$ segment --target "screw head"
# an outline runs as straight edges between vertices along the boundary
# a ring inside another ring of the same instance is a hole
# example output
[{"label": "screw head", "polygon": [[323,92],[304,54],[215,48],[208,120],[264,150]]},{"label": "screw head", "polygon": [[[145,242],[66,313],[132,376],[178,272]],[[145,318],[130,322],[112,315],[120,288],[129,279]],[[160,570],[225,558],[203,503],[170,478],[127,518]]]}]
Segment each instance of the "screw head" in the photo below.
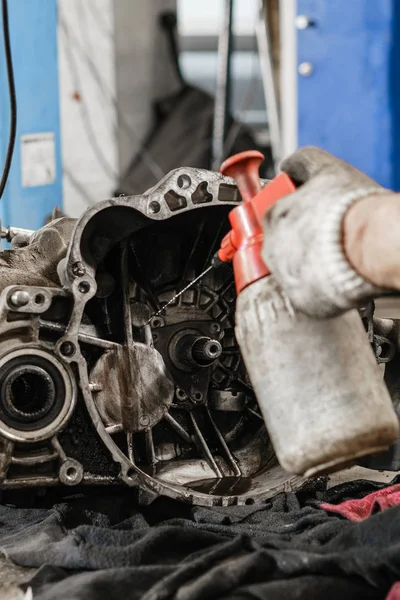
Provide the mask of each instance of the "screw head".
[{"label": "screw head", "polygon": [[165,323],[163,318],[158,316],[156,317],[154,317],[150,322],[151,327],[152,329],[156,329],[162,327],[164,324]]},{"label": "screw head", "polygon": [[314,70],[312,63],[308,62],[301,62],[298,67],[298,74],[304,77],[308,77],[311,76]]},{"label": "screw head", "polygon": [[82,263],[80,262],[76,262],[72,267],[72,271],[73,275],[77,277],[81,277],[85,275],[86,271]]},{"label": "screw head", "polygon": [[297,29],[300,30],[304,30],[311,26],[312,22],[311,18],[306,15],[302,14],[304,15],[298,15],[295,20],[295,24]]},{"label": "screw head", "polygon": [[65,485],[71,486],[78,485],[82,480],[84,475],[84,471],[82,465],[77,461],[73,459],[66,459],[62,464],[59,471],[59,478],[61,482]]},{"label": "screw head", "polygon": [[21,307],[25,306],[29,303],[30,299],[30,294],[26,291],[21,290],[13,293],[10,298],[9,301],[10,304],[15,307]]},{"label": "screw head", "polygon": [[60,352],[63,356],[70,357],[74,355],[75,351],[75,347],[73,343],[68,341],[61,343],[60,350]]},{"label": "screw head", "polygon": [[148,416],[146,415],[142,415],[139,420],[139,423],[141,427],[146,427],[150,424],[150,420]]}]

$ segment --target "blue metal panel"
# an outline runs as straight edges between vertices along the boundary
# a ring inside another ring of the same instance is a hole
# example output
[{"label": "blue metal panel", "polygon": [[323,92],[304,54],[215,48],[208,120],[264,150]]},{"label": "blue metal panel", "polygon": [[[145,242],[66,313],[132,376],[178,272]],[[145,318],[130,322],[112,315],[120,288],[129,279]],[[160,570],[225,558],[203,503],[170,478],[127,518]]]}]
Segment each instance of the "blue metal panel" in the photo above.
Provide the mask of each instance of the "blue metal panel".
[{"label": "blue metal panel", "polygon": [[299,146],[311,144],[320,146],[355,165],[385,186],[400,190],[400,169],[399,154],[400,124],[399,65],[400,39],[399,0],[298,0],[297,14],[309,16],[315,24],[298,32],[298,63],[309,62],[313,64],[313,73],[308,77],[298,76]]},{"label": "blue metal panel", "polygon": [[[14,66],[18,111],[18,123],[16,144],[10,176],[3,198],[0,202],[0,214],[5,224],[29,228],[37,228],[43,225],[43,218],[49,214],[56,205],[62,206],[62,179],[60,141],[60,126],[58,80],[57,39],[57,0],[9,0],[9,22]],[[55,133],[56,176],[54,183],[30,187],[22,187],[21,154],[21,135],[41,133]],[[1,38],[0,51],[0,170],[2,167],[7,145],[9,129],[9,103],[3,44]]]}]

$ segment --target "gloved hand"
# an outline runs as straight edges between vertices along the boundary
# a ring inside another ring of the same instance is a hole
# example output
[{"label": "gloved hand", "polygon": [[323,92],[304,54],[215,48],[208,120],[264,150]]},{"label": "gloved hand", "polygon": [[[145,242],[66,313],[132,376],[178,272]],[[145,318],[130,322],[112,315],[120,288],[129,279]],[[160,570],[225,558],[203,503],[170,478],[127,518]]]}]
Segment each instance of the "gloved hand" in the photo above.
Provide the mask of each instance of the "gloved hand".
[{"label": "gloved hand", "polygon": [[378,295],[382,290],[358,272],[346,257],[343,224],[350,207],[367,197],[384,195],[390,193],[364,174],[343,161],[318,148],[305,147],[283,161],[281,169],[288,174],[300,189],[280,201],[265,215],[263,258],[295,308],[314,317],[331,317],[363,304],[369,297]]}]

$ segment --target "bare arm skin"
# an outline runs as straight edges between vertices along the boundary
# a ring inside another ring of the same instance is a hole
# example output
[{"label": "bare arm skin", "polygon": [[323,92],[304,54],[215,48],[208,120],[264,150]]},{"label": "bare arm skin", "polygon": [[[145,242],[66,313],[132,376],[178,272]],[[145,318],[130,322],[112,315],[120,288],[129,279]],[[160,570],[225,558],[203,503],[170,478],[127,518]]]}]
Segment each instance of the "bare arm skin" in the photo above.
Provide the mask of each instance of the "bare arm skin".
[{"label": "bare arm skin", "polygon": [[359,274],[376,286],[400,290],[400,194],[389,192],[385,195],[373,195],[358,201],[347,211],[343,223],[343,241],[345,253],[349,262]]}]

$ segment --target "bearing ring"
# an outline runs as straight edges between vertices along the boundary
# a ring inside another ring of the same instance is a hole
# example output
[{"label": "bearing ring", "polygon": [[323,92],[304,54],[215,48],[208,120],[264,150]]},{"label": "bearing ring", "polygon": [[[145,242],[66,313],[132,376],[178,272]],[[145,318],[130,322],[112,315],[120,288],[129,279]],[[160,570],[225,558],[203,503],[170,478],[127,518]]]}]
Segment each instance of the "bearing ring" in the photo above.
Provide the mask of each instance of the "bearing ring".
[{"label": "bearing ring", "polygon": [[36,347],[23,346],[4,355],[0,360],[0,434],[16,442],[35,442],[47,439],[57,433],[65,424],[73,412],[76,402],[76,384],[69,366],[65,365],[52,354]]}]

